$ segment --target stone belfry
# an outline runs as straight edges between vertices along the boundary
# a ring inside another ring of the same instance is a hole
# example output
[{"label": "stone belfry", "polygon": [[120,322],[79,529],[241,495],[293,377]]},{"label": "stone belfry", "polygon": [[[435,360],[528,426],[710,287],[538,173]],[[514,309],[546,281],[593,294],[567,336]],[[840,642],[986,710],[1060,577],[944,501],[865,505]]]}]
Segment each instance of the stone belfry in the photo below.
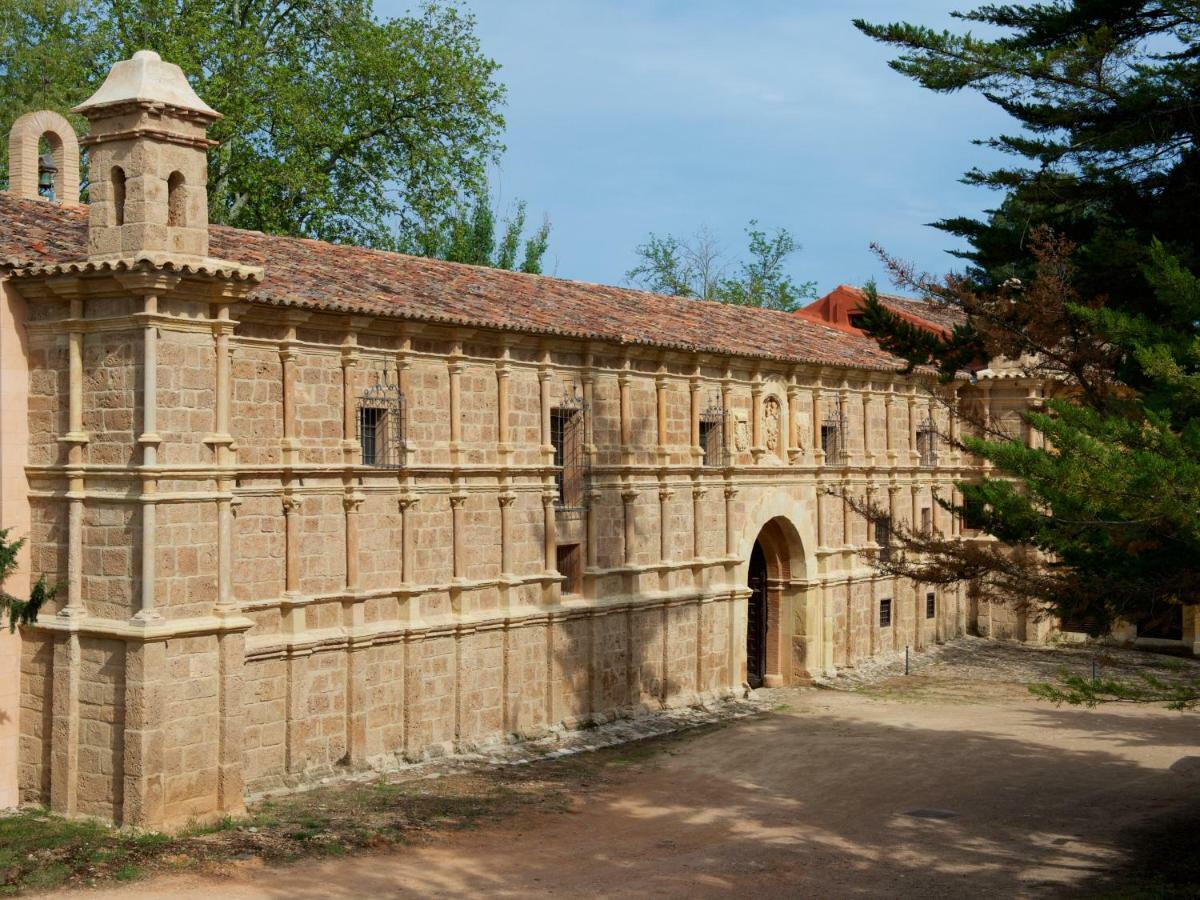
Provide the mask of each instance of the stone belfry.
[{"label": "stone belfry", "polygon": [[73,110],[89,119],[90,135],[82,142],[89,148],[90,174],[89,258],[97,261],[159,256],[204,258],[208,256],[207,150],[215,144],[207,136],[207,128],[222,116],[198,98],[178,65],[163,61],[155,51],[143,50],[114,65],[103,84],[91,98]]}]

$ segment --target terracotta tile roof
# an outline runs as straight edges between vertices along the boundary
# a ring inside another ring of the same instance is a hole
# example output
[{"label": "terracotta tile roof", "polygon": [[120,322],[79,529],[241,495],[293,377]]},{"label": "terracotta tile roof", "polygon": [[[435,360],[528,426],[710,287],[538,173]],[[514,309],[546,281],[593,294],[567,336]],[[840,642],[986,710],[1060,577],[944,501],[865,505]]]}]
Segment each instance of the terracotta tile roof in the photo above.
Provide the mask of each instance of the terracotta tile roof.
[{"label": "terracotta tile roof", "polygon": [[[806,307],[796,311],[795,315],[810,321],[825,323],[856,335],[862,335],[861,330],[851,324],[853,314],[858,311],[864,297],[863,291],[859,288],[843,284]],[[948,334],[957,325],[965,323],[965,315],[956,309],[940,306],[921,299],[879,292],[878,296],[884,306],[904,318],[931,331]]]},{"label": "terracotta tile roof", "polygon": [[[568,280],[464,265],[386,252],[214,226],[210,228],[211,255],[247,266],[263,266],[266,278],[249,294],[252,300],[273,305],[405,318],[411,320],[598,339],[624,343],[848,367],[893,370],[901,366],[900,361],[879,349],[871,339],[786,313],[724,305]],[[17,199],[0,192],[0,262],[22,266],[41,266],[83,260],[86,256],[86,207],[70,207]]]}]

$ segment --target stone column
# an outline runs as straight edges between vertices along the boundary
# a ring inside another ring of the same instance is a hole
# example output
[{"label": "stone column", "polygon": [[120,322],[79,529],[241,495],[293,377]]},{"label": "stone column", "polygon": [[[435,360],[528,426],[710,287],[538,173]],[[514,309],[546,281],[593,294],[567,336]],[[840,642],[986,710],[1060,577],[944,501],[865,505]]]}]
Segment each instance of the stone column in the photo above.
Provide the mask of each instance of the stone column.
[{"label": "stone column", "polygon": [[766,451],[764,443],[762,423],[763,401],[763,382],[761,372],[756,369],[753,375],[751,390],[752,399],[751,412],[751,449],[752,457],[755,463],[760,462]]},{"label": "stone column", "polygon": [[814,465],[821,466],[825,464],[825,453],[822,440],[822,428],[824,416],[820,372],[815,377],[815,385],[811,389],[812,427],[811,441],[812,451],[811,458]]},{"label": "stone column", "polygon": [[407,585],[413,584],[414,568],[414,530],[412,526],[412,520],[419,498],[411,493],[401,494],[398,501],[401,529],[401,583]]},{"label": "stone column", "polygon": [[915,385],[910,385],[906,396],[907,412],[908,447],[909,465],[916,467],[919,463],[919,454],[916,443],[916,435],[919,424],[916,420],[916,389]]},{"label": "stone column", "polygon": [[453,342],[451,352],[447,359],[447,369],[449,381],[449,403],[450,437],[449,448],[452,465],[460,465],[462,448],[461,435],[461,378],[465,366],[462,357],[462,341],[457,339]]},{"label": "stone column", "polygon": [[219,718],[217,795],[219,808],[225,813],[238,815],[244,812],[245,786],[243,768],[245,714],[244,691],[245,639],[243,632],[225,632],[217,636],[219,677],[218,686],[218,714]]},{"label": "stone column", "polygon": [[668,487],[660,487],[659,493],[660,517],[660,562],[669,562],[671,558],[670,549],[669,506],[670,501],[675,492]]},{"label": "stone column", "polygon": [[700,368],[697,364],[689,381],[689,412],[691,455],[693,465],[700,465],[703,460],[703,450],[700,439],[701,399],[701,391]]},{"label": "stone column", "polygon": [[296,336],[296,326],[290,325],[288,331],[288,336],[281,346],[280,355],[282,371],[282,410],[283,420],[282,427],[281,457],[284,467],[295,466],[299,460],[300,443],[296,436],[295,408],[296,404],[296,363],[299,352],[291,346]]},{"label": "stone column", "polygon": [[553,372],[550,363],[550,354],[548,350],[543,353],[542,359],[538,372],[540,388],[541,442],[543,465],[548,466],[553,465],[554,455],[554,448],[552,440],[552,410],[553,400],[551,394]]},{"label": "stone column", "polygon": [[125,662],[123,754],[123,780],[120,824],[124,826],[151,825],[161,822],[165,797],[164,772],[164,704],[162,678],[167,669],[166,642],[131,642],[126,643]]},{"label": "stone column", "polygon": [[[80,684],[81,650],[78,632],[72,631],[64,634],[56,634],[54,640],[53,670],[54,675],[51,685],[51,751],[50,778],[51,808],[57,813],[68,816],[75,815],[77,811],[79,766],[78,762],[80,721],[78,711]],[[139,646],[131,642],[130,647]]]},{"label": "stone column", "polygon": [[359,442],[355,440],[356,428],[356,403],[354,389],[354,371],[357,366],[358,358],[355,333],[350,331],[343,342],[342,355],[343,409],[343,437],[342,444],[344,465],[349,466],[359,463]]},{"label": "stone column", "polygon": [[888,382],[884,401],[885,405],[886,462],[889,467],[895,467],[897,460],[894,438],[895,416],[895,382]]},{"label": "stone column", "polygon": [[510,490],[506,490],[498,495],[498,501],[500,508],[501,534],[501,577],[510,577],[514,574],[512,536],[512,507],[517,495]]},{"label": "stone column", "polygon": [[221,306],[214,329],[216,377],[215,418],[215,432],[208,441],[214,445],[217,466],[222,471],[217,480],[218,561],[217,586],[217,609],[220,614],[231,614],[235,608],[233,597],[233,491],[236,483],[231,470],[235,463],[232,437],[230,433],[231,381],[231,358],[229,342],[234,326],[229,320],[228,306]]},{"label": "stone column", "polygon": [[734,433],[736,425],[733,415],[732,404],[732,368],[727,365],[724,372],[721,384],[721,401],[724,420],[723,436],[727,465],[731,467],[737,464],[737,453]]},{"label": "stone column", "polygon": [[693,507],[692,557],[696,560],[703,558],[702,548],[703,501],[707,490],[700,481],[698,477],[694,477],[692,489]]},{"label": "stone column", "polygon": [[875,456],[872,448],[870,419],[873,394],[873,384],[868,380],[863,384],[860,396],[863,421],[863,465],[872,467],[875,463]]},{"label": "stone column", "polygon": [[557,572],[556,504],[557,498],[557,492],[553,490],[546,490],[542,495],[544,515],[544,572],[553,573]]},{"label": "stone column", "polygon": [[636,544],[635,515],[632,508],[638,497],[638,492],[626,486],[621,495],[623,506],[623,559],[626,566],[634,565]]},{"label": "stone column", "polygon": [[453,578],[457,583],[465,580],[466,555],[467,551],[465,533],[465,504],[468,496],[459,486],[449,499],[452,517],[452,540]]},{"label": "stone column", "polygon": [[[67,603],[58,614],[66,619],[86,615],[82,595],[83,516],[86,493],[84,473],[84,450],[90,438],[83,428],[83,351],[84,333],[73,327],[69,335],[69,391],[68,433],[61,439],[68,447],[67,493],[68,513]],[[70,313],[73,324],[83,320],[83,301],[75,297],[70,302]]]},{"label": "stone column", "polygon": [[725,556],[732,559],[737,553],[735,523],[733,512],[733,504],[739,490],[731,485],[727,485],[724,490],[725,506]]},{"label": "stone column", "polygon": [[632,462],[633,455],[632,438],[632,426],[631,385],[632,380],[630,359],[627,357],[623,360],[621,372],[618,376],[620,416],[620,434],[622,461],[627,465]]},{"label": "stone column", "polygon": [[292,597],[299,596],[300,590],[299,568],[300,558],[299,553],[302,500],[300,496],[288,493],[284,495],[282,502],[285,520],[285,593]]},{"label": "stone column", "polygon": [[839,465],[846,467],[852,463],[849,444],[849,417],[847,411],[849,407],[849,390],[847,381],[843,376],[837,395],[837,409],[838,435],[842,459]]},{"label": "stone column", "polygon": [[157,478],[154,472],[157,465],[157,449],[162,440],[156,431],[157,405],[157,329],[152,320],[157,316],[157,295],[147,294],[144,298],[144,313],[147,321],[144,331],[143,394],[143,426],[139,441],[142,446],[142,532],[142,592],[140,609],[134,616],[134,620],[142,624],[162,619],[156,607],[156,508]]},{"label": "stone column", "polygon": [[343,497],[345,539],[345,588],[348,593],[353,593],[358,591],[360,587],[359,578],[359,532],[358,525],[359,511],[364,499],[362,495],[352,492]]},{"label": "stone column", "polygon": [[669,451],[667,441],[667,409],[668,387],[667,371],[665,364],[660,364],[655,379],[656,401],[656,456],[659,465],[666,465],[669,461]]},{"label": "stone column", "polygon": [[801,452],[799,433],[800,405],[800,390],[797,380],[797,376],[794,371],[790,376],[787,388],[787,415],[788,419],[787,432],[787,461],[793,465],[800,461]]},{"label": "stone column", "polygon": [[[401,396],[405,398],[406,404],[411,396],[410,388],[411,356],[411,338],[406,334],[402,334],[399,347],[396,353],[396,362],[397,384]],[[404,424],[405,428],[401,462],[403,467],[407,468],[410,463],[413,451],[411,442],[408,436],[408,425],[407,420]]]},{"label": "stone column", "polygon": [[509,432],[510,408],[509,388],[511,372],[509,347],[505,346],[496,367],[497,391],[497,452],[501,467],[507,466],[512,449]]},{"label": "stone column", "polygon": [[957,467],[961,461],[961,453],[957,445],[960,438],[959,405],[961,401],[959,387],[951,387],[948,406],[949,414],[948,426],[951,445],[951,463]]}]

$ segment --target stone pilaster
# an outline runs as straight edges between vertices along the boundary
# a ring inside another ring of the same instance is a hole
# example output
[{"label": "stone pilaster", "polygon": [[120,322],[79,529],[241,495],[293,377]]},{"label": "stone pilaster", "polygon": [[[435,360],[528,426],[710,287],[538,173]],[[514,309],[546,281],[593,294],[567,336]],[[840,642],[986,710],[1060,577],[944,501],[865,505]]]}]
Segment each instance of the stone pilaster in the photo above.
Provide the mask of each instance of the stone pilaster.
[{"label": "stone pilaster", "polygon": [[162,823],[165,803],[164,764],[164,687],[162,680],[167,672],[166,641],[141,642],[131,641],[125,645],[125,718],[123,766],[124,777],[121,824],[143,826]]}]

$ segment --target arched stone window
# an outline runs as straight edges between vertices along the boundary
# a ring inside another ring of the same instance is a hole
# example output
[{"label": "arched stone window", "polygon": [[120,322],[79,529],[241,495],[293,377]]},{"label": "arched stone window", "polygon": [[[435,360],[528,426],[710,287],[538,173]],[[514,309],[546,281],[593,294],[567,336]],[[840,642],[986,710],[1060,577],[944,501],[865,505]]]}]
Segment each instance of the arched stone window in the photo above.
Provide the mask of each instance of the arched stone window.
[{"label": "arched stone window", "polygon": [[113,208],[113,224],[119,226],[124,224],[126,196],[126,176],[124,170],[118,166],[114,166],[111,171],[112,200]]},{"label": "arched stone window", "polygon": [[184,176],[181,172],[175,171],[168,178],[168,226],[177,227],[186,227],[186,184]]}]

